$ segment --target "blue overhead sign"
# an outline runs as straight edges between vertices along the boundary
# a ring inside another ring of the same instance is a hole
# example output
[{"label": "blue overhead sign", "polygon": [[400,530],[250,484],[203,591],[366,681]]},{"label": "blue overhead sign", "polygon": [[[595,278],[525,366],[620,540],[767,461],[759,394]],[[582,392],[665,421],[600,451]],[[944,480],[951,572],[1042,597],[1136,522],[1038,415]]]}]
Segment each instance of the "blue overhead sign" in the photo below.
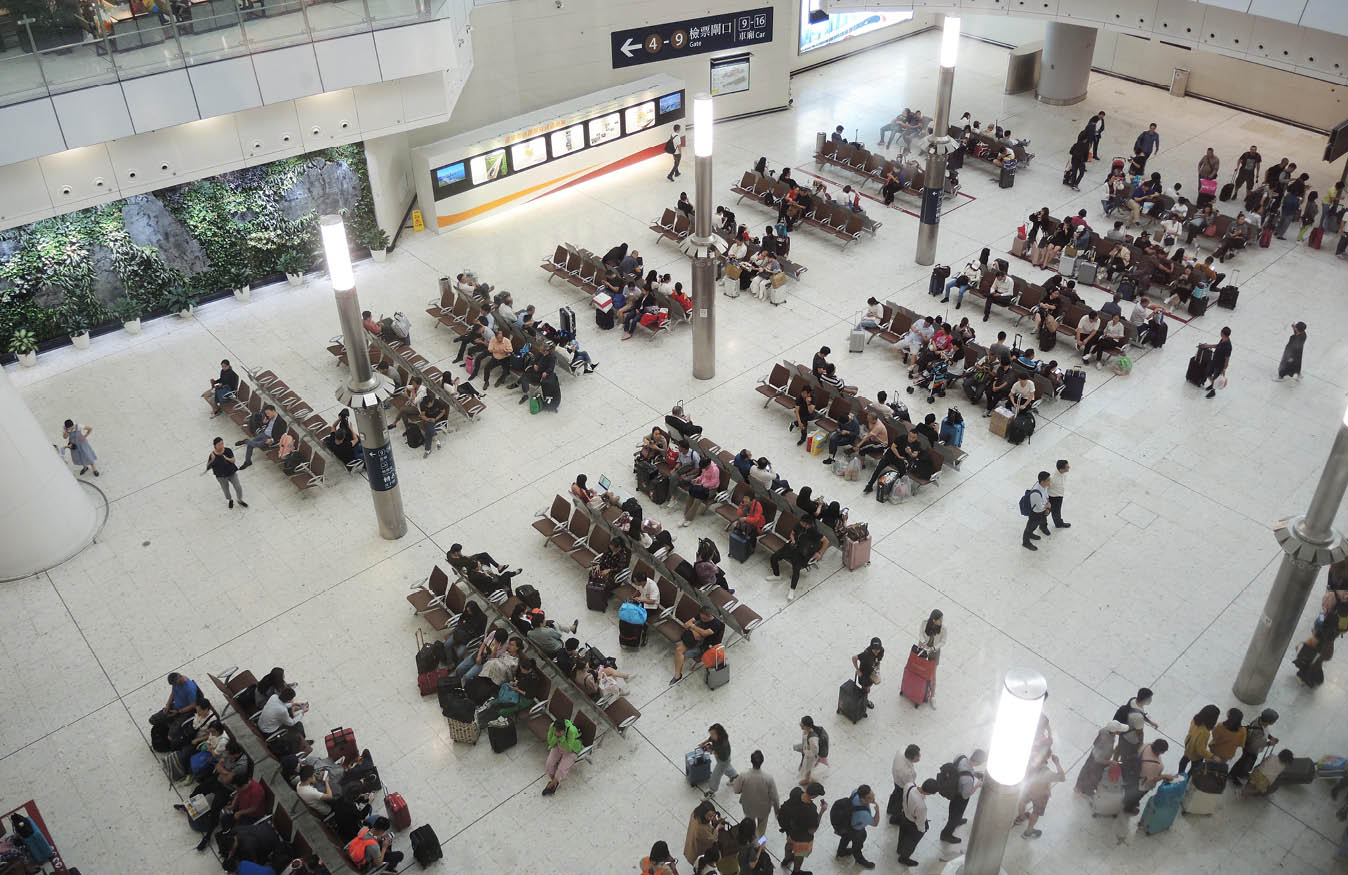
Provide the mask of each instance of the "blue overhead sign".
[{"label": "blue overhead sign", "polygon": [[616,31],[611,33],[612,64],[615,69],[768,42],[773,40],[772,24],[773,8],[765,7],[744,11],[715,14],[693,19]]}]

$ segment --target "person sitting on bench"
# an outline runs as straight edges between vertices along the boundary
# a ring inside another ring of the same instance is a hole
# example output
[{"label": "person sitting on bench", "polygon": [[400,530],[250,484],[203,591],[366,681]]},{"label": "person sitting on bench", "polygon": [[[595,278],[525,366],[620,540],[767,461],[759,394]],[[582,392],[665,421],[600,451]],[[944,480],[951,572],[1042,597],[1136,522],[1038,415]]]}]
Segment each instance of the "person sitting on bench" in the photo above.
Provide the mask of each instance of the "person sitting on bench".
[{"label": "person sitting on bench", "polygon": [[985,413],[983,417],[990,417],[994,408],[1007,399],[1010,393],[1013,381],[1013,374],[1011,368],[999,361],[992,374],[987,381]]},{"label": "person sitting on bench", "polygon": [[1097,368],[1103,363],[1104,356],[1113,354],[1122,349],[1126,339],[1126,331],[1120,315],[1116,313],[1111,315],[1110,321],[1096,334],[1092,342],[1087,344],[1084,350],[1083,363],[1087,361],[1090,353],[1094,351]]},{"label": "person sitting on bench", "polygon": [[997,304],[1009,307],[1015,303],[1014,285],[1003,269],[997,268],[994,274],[994,278],[986,296],[983,317],[983,321],[989,321],[992,304]]},{"label": "person sitting on bench", "polygon": [[772,554],[769,559],[771,572],[765,580],[780,580],[780,563],[783,559],[790,564],[792,569],[790,587],[787,594],[788,601],[793,600],[801,570],[818,561],[829,544],[819,530],[813,517],[805,515],[790,533],[787,543]]},{"label": "person sitting on bench", "polygon": [[854,411],[849,411],[847,417],[840,423],[828,440],[828,457],[823,460],[823,464],[828,465],[834,464],[837,451],[840,446],[846,445],[855,447],[861,439],[862,424]]},{"label": "person sitting on bench", "polygon": [[724,623],[716,618],[710,606],[700,605],[697,616],[683,623],[684,630],[674,652],[674,675],[669,682],[671,686],[681,680],[685,659],[689,657],[698,660],[705,650],[720,643],[725,629]]}]

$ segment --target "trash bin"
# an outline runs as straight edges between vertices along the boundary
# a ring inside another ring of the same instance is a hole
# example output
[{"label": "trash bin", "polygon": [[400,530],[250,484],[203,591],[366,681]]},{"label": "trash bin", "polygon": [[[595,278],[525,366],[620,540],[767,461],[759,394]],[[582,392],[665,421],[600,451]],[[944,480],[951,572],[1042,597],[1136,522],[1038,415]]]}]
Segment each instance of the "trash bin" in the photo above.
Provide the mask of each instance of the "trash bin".
[{"label": "trash bin", "polygon": [[819,155],[823,154],[828,136],[823,132],[818,132],[816,135],[815,155]]},{"label": "trash bin", "polygon": [[1173,68],[1171,85],[1169,91],[1170,95],[1176,97],[1185,97],[1187,92],[1190,70],[1185,68]]}]

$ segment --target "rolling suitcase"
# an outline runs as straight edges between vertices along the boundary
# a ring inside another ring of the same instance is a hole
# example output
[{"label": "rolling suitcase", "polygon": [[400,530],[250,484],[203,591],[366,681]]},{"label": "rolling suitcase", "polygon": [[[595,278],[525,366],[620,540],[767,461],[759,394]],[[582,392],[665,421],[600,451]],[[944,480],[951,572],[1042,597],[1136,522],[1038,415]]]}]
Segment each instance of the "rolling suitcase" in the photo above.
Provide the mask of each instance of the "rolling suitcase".
[{"label": "rolling suitcase", "polygon": [[647,636],[647,624],[628,623],[620,619],[619,624],[619,646],[634,649],[642,647],[646,644]]},{"label": "rolling suitcase", "polygon": [[1121,766],[1117,763],[1110,763],[1106,769],[1104,777],[1091,800],[1093,816],[1102,817],[1107,816],[1112,817],[1122,813],[1124,797],[1124,785]]},{"label": "rolling suitcase", "polygon": [[1060,255],[1058,268],[1060,275],[1066,278],[1074,277],[1077,260],[1077,256],[1070,256],[1063,254]]},{"label": "rolling suitcase", "polygon": [[939,294],[943,291],[945,282],[949,277],[951,273],[951,267],[944,265],[938,265],[934,267],[930,277],[929,286],[929,294],[934,296]]},{"label": "rolling suitcase", "polygon": [[1238,300],[1239,290],[1237,286],[1233,285],[1228,285],[1221,288],[1218,293],[1217,306],[1228,309],[1235,309]]},{"label": "rolling suitcase", "polygon": [[418,687],[421,696],[425,697],[436,693],[441,679],[447,677],[450,673],[448,669],[443,668],[439,668],[418,676]]},{"label": "rolling suitcase", "polygon": [[1195,295],[1190,297],[1188,304],[1188,312],[1191,316],[1198,317],[1204,315],[1207,309],[1208,301],[1208,297],[1199,297]]},{"label": "rolling suitcase", "polygon": [[915,708],[929,700],[936,667],[935,663],[922,648],[914,645],[904,670],[901,683],[901,695],[913,703]]},{"label": "rolling suitcase", "polygon": [[515,596],[522,602],[530,608],[536,610],[541,609],[541,596],[536,587],[530,584],[522,584],[514,589]]},{"label": "rolling suitcase", "polygon": [[330,759],[335,761],[346,757],[349,762],[354,762],[359,756],[359,750],[353,730],[337,727],[332,730],[325,738],[325,743]]},{"label": "rolling suitcase", "polygon": [[898,472],[890,470],[877,479],[875,488],[876,502],[883,503],[890,501],[897,486],[901,476]]},{"label": "rolling suitcase", "polygon": [[1301,785],[1313,783],[1317,775],[1316,762],[1308,757],[1297,757],[1287,766],[1270,787],[1270,792],[1279,787],[1290,785]]},{"label": "rolling suitcase", "polygon": [[1197,386],[1202,387],[1206,379],[1213,353],[1211,349],[1200,347],[1189,361],[1186,373],[1186,381]]},{"label": "rolling suitcase", "polygon": [[1323,228],[1317,226],[1310,232],[1308,244],[1312,249],[1321,249],[1323,234]]},{"label": "rolling suitcase", "polygon": [[652,480],[646,493],[655,505],[662,505],[668,501],[670,496],[671,490],[670,478],[666,475],[662,474],[657,474]]},{"label": "rolling suitcase", "polygon": [[863,353],[867,337],[866,330],[859,328],[854,328],[849,335],[849,353]]},{"label": "rolling suitcase", "polygon": [[785,303],[787,299],[785,288],[785,274],[777,274],[782,278],[782,282],[777,282],[775,278],[768,283],[767,292],[767,299],[770,304],[777,305]]},{"label": "rolling suitcase", "polygon": [[409,809],[406,802],[400,793],[388,793],[384,801],[387,816],[394,831],[400,831],[409,827],[411,822]]},{"label": "rolling suitcase", "polygon": [[494,753],[501,753],[514,746],[518,740],[516,724],[512,720],[505,718],[497,718],[487,724],[487,729],[490,745]]},{"label": "rolling suitcase", "polygon": [[729,546],[728,551],[730,556],[740,562],[745,562],[749,558],[753,551],[754,547],[749,538],[737,531],[732,531],[729,536]]},{"label": "rolling suitcase", "polygon": [[1188,777],[1188,785],[1182,798],[1181,806],[1183,814],[1204,815],[1211,815],[1216,812],[1227,784],[1227,768],[1225,763],[1205,761],[1194,764]]},{"label": "rolling suitcase", "polygon": [[1138,829],[1144,833],[1150,835],[1169,829],[1180,812],[1182,800],[1187,787],[1187,782],[1183,777],[1176,781],[1159,784],[1155,792],[1148,801],[1139,820]]},{"label": "rolling suitcase", "polygon": [[868,716],[865,692],[852,678],[840,685],[836,713],[842,714],[855,724]]},{"label": "rolling suitcase", "polygon": [[1168,323],[1162,322],[1153,324],[1148,334],[1148,341],[1152,347],[1157,348],[1163,347],[1166,341],[1168,334]]},{"label": "rolling suitcase", "polygon": [[452,741],[473,745],[477,743],[481,730],[479,725],[470,713],[468,720],[458,720],[452,717],[448,718],[448,724]]},{"label": "rolling suitcase", "polygon": [[1234,195],[1235,187],[1233,183],[1229,182],[1221,187],[1218,197],[1219,201],[1224,202],[1231,200]]},{"label": "rolling suitcase", "polygon": [[447,705],[452,699],[463,696],[461,681],[453,674],[446,671],[446,675],[438,679],[436,692],[442,713],[448,716]]},{"label": "rolling suitcase", "polygon": [[727,662],[721,661],[717,666],[706,668],[704,675],[705,684],[710,689],[716,689],[728,683],[730,679],[730,670]]},{"label": "rolling suitcase", "polygon": [[869,536],[863,539],[857,540],[850,538],[843,538],[843,562],[845,566],[850,571],[869,564],[872,542]]},{"label": "rolling suitcase", "polygon": [[1258,243],[1261,248],[1267,248],[1270,246],[1273,235],[1273,228],[1271,227],[1265,227],[1258,239]]},{"label": "rolling suitcase", "polygon": [[424,868],[430,863],[442,859],[443,853],[438,838],[432,828],[428,825],[423,825],[412,831],[409,836],[413,857]]},{"label": "rolling suitcase", "polygon": [[609,330],[613,328],[615,322],[612,310],[606,310],[596,309],[595,313],[596,327],[602,330]]},{"label": "rolling suitcase", "polygon": [[[1085,285],[1094,285],[1096,281],[1098,269],[1098,265],[1090,261],[1081,261],[1077,268],[1077,278],[1079,283]],[[1126,298],[1128,301],[1132,298]]]},{"label": "rolling suitcase", "polygon": [[685,754],[685,773],[688,783],[694,786],[710,779],[711,771],[711,758],[708,752],[699,748]]},{"label": "rolling suitcase", "polygon": [[609,595],[604,584],[602,583],[587,582],[586,589],[586,604],[588,609],[599,612],[605,612],[607,609]]},{"label": "rolling suitcase", "polygon": [[1025,257],[1027,245],[1027,238],[1019,235],[1013,239],[1011,250],[1012,255],[1018,257]]},{"label": "rolling suitcase", "polygon": [[568,333],[572,340],[577,339],[577,326],[576,317],[573,309],[568,306],[559,307],[559,324],[562,331]]},{"label": "rolling suitcase", "polygon": [[999,188],[1004,189],[1008,189],[1013,187],[1015,182],[1015,170],[1005,166],[1001,166],[999,176]]}]

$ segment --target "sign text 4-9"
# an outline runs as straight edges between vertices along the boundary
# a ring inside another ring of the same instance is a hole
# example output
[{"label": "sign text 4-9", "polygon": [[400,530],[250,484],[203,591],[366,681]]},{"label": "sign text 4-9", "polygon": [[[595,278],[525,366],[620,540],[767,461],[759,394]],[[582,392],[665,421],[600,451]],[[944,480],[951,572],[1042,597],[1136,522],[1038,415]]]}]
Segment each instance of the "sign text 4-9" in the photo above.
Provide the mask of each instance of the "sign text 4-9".
[{"label": "sign text 4-9", "polygon": [[615,31],[611,33],[612,62],[615,69],[773,41],[772,7],[710,15],[698,18]]}]

